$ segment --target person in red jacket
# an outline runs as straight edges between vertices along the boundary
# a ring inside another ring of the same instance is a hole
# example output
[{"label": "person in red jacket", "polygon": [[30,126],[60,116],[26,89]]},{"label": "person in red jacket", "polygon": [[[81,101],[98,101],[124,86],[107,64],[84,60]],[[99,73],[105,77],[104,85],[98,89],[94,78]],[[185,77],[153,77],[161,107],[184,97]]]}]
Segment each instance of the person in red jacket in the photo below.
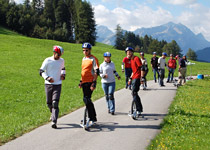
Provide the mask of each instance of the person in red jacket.
[{"label": "person in red jacket", "polygon": [[132,74],[131,74],[128,84],[129,86],[131,83],[132,89],[133,102],[134,100],[136,103],[137,111],[137,115],[141,115],[141,112],[143,112],[143,108],[140,97],[139,98],[138,92],[140,88],[140,84],[141,72],[142,63],[139,57],[135,56],[134,53],[134,49],[131,47],[127,47],[125,51],[126,51],[127,56],[131,61]]},{"label": "person in red jacket", "polygon": [[170,54],[170,59],[168,61],[168,70],[169,70],[167,82],[168,84],[171,80],[172,83],[173,79],[174,72],[175,70],[177,65],[176,61],[173,57],[173,54]]}]

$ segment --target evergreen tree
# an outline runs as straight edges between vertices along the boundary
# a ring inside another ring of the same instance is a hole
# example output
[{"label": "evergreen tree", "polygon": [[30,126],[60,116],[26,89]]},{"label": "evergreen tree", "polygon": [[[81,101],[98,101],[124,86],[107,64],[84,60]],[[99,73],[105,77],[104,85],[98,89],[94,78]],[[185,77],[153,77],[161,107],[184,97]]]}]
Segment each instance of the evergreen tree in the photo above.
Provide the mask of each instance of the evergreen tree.
[{"label": "evergreen tree", "polygon": [[148,35],[145,35],[143,41],[143,52],[148,53],[148,49],[150,44],[151,38],[151,36],[149,39]]},{"label": "evergreen tree", "polygon": [[115,33],[116,38],[114,47],[117,49],[124,50],[125,49],[124,42],[124,38],[123,31],[120,25],[118,24],[116,28],[116,35]]},{"label": "evergreen tree", "polygon": [[95,22],[93,9],[90,3],[86,1],[83,2],[82,1],[78,12],[77,18],[78,16],[77,20],[76,37],[77,42],[80,43],[88,42],[92,44],[93,45],[95,45],[96,35],[96,24]]},{"label": "evergreen tree", "polygon": [[20,16],[19,13],[20,8],[18,6],[17,7],[15,3],[11,3],[8,10],[6,14],[6,22],[7,26],[13,30],[18,31],[19,31],[20,27],[20,25],[18,24]]},{"label": "evergreen tree", "polygon": [[47,28],[51,28],[54,32],[55,26],[55,16],[54,12],[53,1],[51,0],[45,0],[44,15],[45,21],[45,25],[46,23]]},{"label": "evergreen tree", "polygon": [[33,31],[34,25],[33,19],[31,19],[33,15],[32,9],[30,4],[30,0],[25,0],[24,4],[19,6],[21,7],[20,8],[19,13],[20,17],[18,22],[20,26],[20,29],[19,29],[22,34],[29,36],[32,31]]},{"label": "evergreen tree", "polygon": [[148,53],[151,54],[154,52],[158,53],[156,54],[159,55],[161,56],[162,52],[162,51],[160,42],[156,39],[152,41],[148,48]]},{"label": "evergreen tree", "polygon": [[0,0],[0,25],[2,25],[6,26],[6,19],[7,21],[6,16],[7,12],[9,8],[9,0]]},{"label": "evergreen tree", "polygon": [[164,48],[163,46],[163,51],[165,51],[169,56],[169,54],[173,54],[174,56],[177,55],[181,55],[181,50],[179,46],[176,42],[175,40],[171,40],[173,41],[170,43],[165,44]]},{"label": "evergreen tree", "polygon": [[196,52],[194,51],[190,48],[189,47],[187,54],[186,54],[188,59],[196,61],[197,57]]}]

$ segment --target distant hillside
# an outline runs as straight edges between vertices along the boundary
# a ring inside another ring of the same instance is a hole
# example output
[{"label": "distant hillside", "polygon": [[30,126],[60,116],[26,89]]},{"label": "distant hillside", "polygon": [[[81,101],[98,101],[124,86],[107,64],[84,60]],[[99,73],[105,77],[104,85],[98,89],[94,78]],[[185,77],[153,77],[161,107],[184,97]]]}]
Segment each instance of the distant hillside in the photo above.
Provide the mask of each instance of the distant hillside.
[{"label": "distant hillside", "polygon": [[189,48],[190,48],[196,51],[210,46],[210,42],[209,42],[205,39],[201,33],[197,35],[196,35],[188,28],[182,24],[181,23],[177,24],[173,23],[174,22],[170,22],[168,23],[160,26],[149,28],[143,28],[135,30],[134,33],[139,35],[141,36],[150,35],[154,38],[156,38],[159,40],[165,40],[168,42],[172,42],[170,41],[174,40],[178,43],[180,47],[183,51],[183,52],[181,53],[186,54]]},{"label": "distant hillside", "polygon": [[98,26],[96,27],[97,37],[97,42],[99,42],[110,45],[114,45],[115,43],[114,44],[115,40],[115,34],[109,29],[105,26]]},{"label": "distant hillside", "polygon": [[196,52],[197,56],[197,60],[200,61],[206,62],[210,62],[210,47],[207,47],[207,48],[200,50]]},{"label": "distant hillside", "polygon": [[[176,24],[172,22],[170,22],[168,23],[160,26],[149,28],[141,28],[134,31],[135,34],[141,36],[150,35],[154,38],[156,38],[159,40],[165,40],[168,42],[172,42],[170,41],[174,40],[178,43],[180,47],[183,51],[184,52],[181,53],[186,54],[189,48],[196,51],[208,47],[210,47],[210,42],[209,42],[205,39],[201,33],[196,35],[190,29],[185,26],[181,24]],[[114,33],[106,27],[104,26],[100,26],[98,27],[97,28],[97,33],[98,39],[97,37],[97,42],[100,42],[108,44],[114,45],[115,40]],[[107,35],[103,33],[108,33],[108,35]]]}]

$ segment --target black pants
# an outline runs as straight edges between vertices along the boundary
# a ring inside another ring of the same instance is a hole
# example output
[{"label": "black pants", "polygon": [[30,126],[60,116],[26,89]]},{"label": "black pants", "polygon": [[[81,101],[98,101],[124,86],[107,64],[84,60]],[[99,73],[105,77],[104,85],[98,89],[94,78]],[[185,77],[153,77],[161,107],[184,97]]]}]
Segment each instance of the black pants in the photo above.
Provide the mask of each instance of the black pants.
[{"label": "black pants", "polygon": [[132,93],[133,99],[136,103],[137,111],[143,112],[143,108],[140,97],[139,97],[138,93],[140,85],[140,79],[133,79],[132,82]]},{"label": "black pants", "polygon": [[95,110],[94,105],[91,100],[91,96],[93,91],[92,92],[90,88],[92,83],[87,82],[89,83],[84,83],[82,84],[83,94],[83,100],[85,104],[88,111],[88,116],[89,114],[88,118],[89,117],[91,121],[97,121],[96,117],[96,113]]},{"label": "black pants", "polygon": [[[45,88],[46,96],[47,105],[51,113],[51,118],[54,123],[57,123],[57,121],[59,113],[59,109],[58,105],[60,97],[61,91],[61,85],[55,85],[49,84],[45,84]],[[53,101],[57,103],[57,106],[55,107],[53,107]]]}]

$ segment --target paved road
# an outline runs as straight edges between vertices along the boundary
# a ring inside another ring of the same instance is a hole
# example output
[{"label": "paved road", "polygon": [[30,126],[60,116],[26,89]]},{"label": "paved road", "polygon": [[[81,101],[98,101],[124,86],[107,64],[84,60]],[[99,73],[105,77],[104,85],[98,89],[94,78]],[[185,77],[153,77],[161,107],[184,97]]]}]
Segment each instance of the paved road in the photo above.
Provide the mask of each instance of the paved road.
[{"label": "paved road", "polygon": [[70,114],[63,117],[58,120],[58,129],[52,129],[50,123],[40,127],[0,147],[0,150],[100,150],[141,150],[145,149],[150,142],[160,130],[160,124],[167,113],[169,105],[170,105],[176,93],[176,87],[173,86],[173,84],[168,84],[164,87],[159,87],[158,84],[152,81],[148,81],[148,90],[140,90],[139,94],[141,98],[144,109],[143,116],[145,117],[135,121],[130,117],[128,115],[130,108],[132,96],[130,90],[124,89],[115,92],[116,108],[116,115],[113,116],[107,113],[106,103],[104,97],[94,102],[98,118],[98,121],[96,125],[88,131],[83,130],[79,125],[83,115],[84,108],[75,111]]}]

